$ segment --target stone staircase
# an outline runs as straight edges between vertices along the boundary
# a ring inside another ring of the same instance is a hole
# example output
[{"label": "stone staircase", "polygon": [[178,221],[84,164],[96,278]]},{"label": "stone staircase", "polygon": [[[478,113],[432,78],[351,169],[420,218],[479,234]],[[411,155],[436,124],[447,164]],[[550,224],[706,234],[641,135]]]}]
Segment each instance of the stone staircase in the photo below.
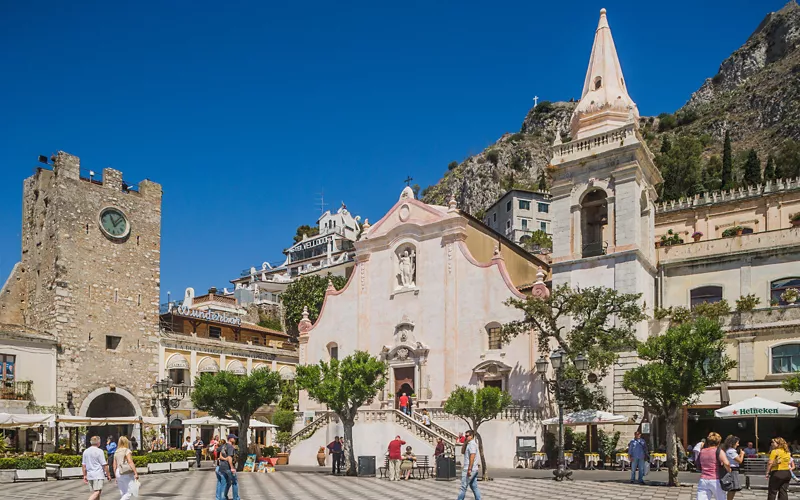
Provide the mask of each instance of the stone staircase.
[{"label": "stone staircase", "polygon": [[[445,441],[449,441],[454,444],[458,444],[458,437],[455,433],[444,427],[438,424],[431,419],[431,428],[440,434],[441,434]],[[424,426],[423,422],[424,420],[423,415],[413,410],[412,414],[412,418],[419,423]]]},{"label": "stone staircase", "polygon": [[422,422],[415,417],[413,418],[403,413],[399,410],[380,410],[391,414],[397,424],[401,425],[418,438],[428,443],[435,448],[439,438],[442,438],[445,446],[445,455],[455,457],[456,453],[457,437],[451,432],[438,425],[432,423],[430,428],[422,424]]},{"label": "stone staircase", "polygon": [[327,412],[317,412],[317,417],[307,425],[292,435],[287,447],[290,449],[297,445],[300,442],[312,436],[316,431],[329,423],[334,412],[325,411]]}]

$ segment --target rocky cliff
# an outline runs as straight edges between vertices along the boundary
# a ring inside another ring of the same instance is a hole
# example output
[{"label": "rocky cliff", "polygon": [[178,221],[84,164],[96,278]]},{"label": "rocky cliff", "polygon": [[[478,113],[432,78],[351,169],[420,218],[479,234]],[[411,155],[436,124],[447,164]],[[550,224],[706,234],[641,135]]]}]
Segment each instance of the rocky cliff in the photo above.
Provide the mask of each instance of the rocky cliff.
[{"label": "rocky cliff", "polygon": [[[661,120],[644,117],[640,120],[643,133],[657,152],[662,133],[708,135],[715,139],[707,144],[709,151],[719,151],[726,128],[730,130],[735,150],[754,148],[764,156],[778,148],[788,138],[800,140],[800,10],[796,0],[792,0],[779,11],[768,14],[745,44],[723,62],[717,75],[707,80],[675,114],[661,115]],[[503,135],[497,142],[478,155],[472,156],[445,174],[443,179],[423,191],[423,200],[429,203],[444,204],[451,193],[455,194],[459,207],[477,216],[511,187],[536,190],[549,160],[549,146],[558,132],[568,141],[569,121],[575,103],[542,103],[528,111],[519,133]]]}]

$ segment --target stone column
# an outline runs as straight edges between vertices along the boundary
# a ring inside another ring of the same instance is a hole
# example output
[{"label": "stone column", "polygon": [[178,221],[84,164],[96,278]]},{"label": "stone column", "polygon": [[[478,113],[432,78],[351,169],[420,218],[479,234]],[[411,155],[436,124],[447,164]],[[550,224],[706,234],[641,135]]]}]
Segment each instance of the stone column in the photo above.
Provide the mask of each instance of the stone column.
[{"label": "stone column", "polygon": [[246,367],[247,373],[249,376],[252,372],[253,364],[253,359],[248,357]]},{"label": "stone column", "polygon": [[608,246],[608,253],[612,253],[616,244],[616,232],[615,199],[614,195],[607,197],[607,212],[608,226],[607,230],[608,234],[607,240]]},{"label": "stone column", "polygon": [[754,360],[754,342],[755,336],[738,338],[738,369],[739,381],[755,381]]},{"label": "stone column", "polygon": [[190,368],[189,366],[190,374],[190,381],[194,381],[197,374],[197,352],[193,350],[190,353]]},{"label": "stone column", "polygon": [[571,208],[572,223],[570,227],[571,233],[571,239],[572,243],[570,251],[570,256],[573,258],[582,258],[582,234],[581,213],[581,209],[580,205],[573,205]]}]

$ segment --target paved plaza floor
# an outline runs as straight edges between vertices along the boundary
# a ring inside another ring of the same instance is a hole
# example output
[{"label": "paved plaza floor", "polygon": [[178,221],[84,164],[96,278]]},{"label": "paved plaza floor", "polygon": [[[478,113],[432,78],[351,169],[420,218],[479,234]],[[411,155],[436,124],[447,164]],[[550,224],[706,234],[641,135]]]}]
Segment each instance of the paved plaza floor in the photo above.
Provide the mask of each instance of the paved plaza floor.
[{"label": "paved plaza floor", "polygon": [[[456,481],[415,480],[391,484],[386,479],[334,477],[327,474],[279,471],[273,474],[240,473],[240,493],[242,500],[320,500],[324,499],[347,500],[432,500],[453,499],[457,497],[459,485]],[[499,478],[489,482],[481,482],[480,487],[484,500],[574,499],[597,500],[693,500],[695,496],[693,487],[670,488],[654,485],[639,486],[617,481],[596,481],[578,480],[560,483],[547,479],[516,478]],[[213,499],[216,481],[212,471],[190,472],[142,476],[141,499]],[[51,481],[46,482],[5,484],[0,485],[0,497],[11,499],[74,500],[88,498],[89,488],[79,480]],[[737,493],[736,500],[764,499],[767,493],[763,489]],[[121,496],[113,483],[104,492],[100,500],[116,500]],[[800,495],[794,492],[789,495],[792,500],[800,500]]]}]

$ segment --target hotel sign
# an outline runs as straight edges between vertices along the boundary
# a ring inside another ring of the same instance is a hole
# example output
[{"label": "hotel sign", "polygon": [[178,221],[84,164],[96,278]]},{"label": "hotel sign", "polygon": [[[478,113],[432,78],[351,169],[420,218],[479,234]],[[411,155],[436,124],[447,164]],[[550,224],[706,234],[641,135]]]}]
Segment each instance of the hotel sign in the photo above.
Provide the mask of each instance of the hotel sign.
[{"label": "hotel sign", "polygon": [[209,321],[212,321],[237,326],[241,326],[242,322],[241,318],[236,317],[232,317],[222,313],[192,309],[185,306],[181,306],[174,309],[173,312],[178,315],[186,317]]},{"label": "hotel sign", "polygon": [[308,249],[325,244],[329,242],[333,241],[333,235],[329,235],[322,237],[318,238],[304,242],[299,243],[290,249],[290,251],[296,251],[306,249]]}]

